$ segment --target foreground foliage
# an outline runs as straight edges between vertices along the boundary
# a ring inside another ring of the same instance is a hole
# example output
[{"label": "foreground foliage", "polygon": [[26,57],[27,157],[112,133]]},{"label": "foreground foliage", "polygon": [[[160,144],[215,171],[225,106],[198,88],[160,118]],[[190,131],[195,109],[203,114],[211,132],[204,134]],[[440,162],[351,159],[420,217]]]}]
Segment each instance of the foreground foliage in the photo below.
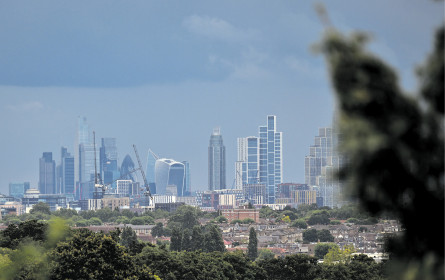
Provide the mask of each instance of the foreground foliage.
[{"label": "foreground foliage", "polygon": [[[247,255],[241,251],[229,252],[214,251],[204,252],[200,250],[188,251],[170,251],[164,245],[158,246],[138,241],[133,230],[127,227],[122,231],[116,230],[106,234],[100,232],[95,233],[86,229],[71,229],[61,220],[55,220],[50,223],[31,221],[17,225],[11,225],[0,233],[1,244],[0,251],[0,279],[172,279],[311,279],[384,279],[384,264],[377,264],[373,259],[363,256],[346,259],[339,264],[318,264],[316,258],[304,255],[293,255],[275,259],[270,251],[264,249],[256,261],[251,261]],[[360,278],[356,275],[366,275],[370,278]],[[199,226],[194,225],[193,229],[197,230]],[[356,278],[345,278],[353,275]]]}]

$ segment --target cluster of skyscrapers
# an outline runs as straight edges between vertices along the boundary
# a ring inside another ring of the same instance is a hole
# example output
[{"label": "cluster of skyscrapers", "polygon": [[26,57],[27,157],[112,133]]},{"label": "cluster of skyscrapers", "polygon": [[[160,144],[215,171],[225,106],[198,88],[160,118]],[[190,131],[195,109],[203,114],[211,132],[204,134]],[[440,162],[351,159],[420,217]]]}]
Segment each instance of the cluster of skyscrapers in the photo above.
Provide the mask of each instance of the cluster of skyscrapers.
[{"label": "cluster of skyscrapers", "polygon": [[[250,136],[237,139],[237,160],[235,164],[235,187],[231,189],[242,190],[244,200],[260,204],[274,204],[278,203],[299,204],[303,201],[329,207],[339,206],[342,202],[341,195],[341,185],[335,175],[343,164],[343,157],[339,155],[336,148],[339,140],[339,135],[330,127],[319,128],[319,135],[315,137],[315,143],[311,146],[309,155],[305,157],[305,184],[283,183],[283,134],[277,130],[277,117],[273,115],[268,115],[266,125],[258,126],[258,136]],[[225,182],[225,150],[219,129],[214,131],[210,139],[209,152],[209,191],[226,189],[228,187],[220,182]],[[283,192],[283,188],[288,190]]]},{"label": "cluster of skyscrapers", "polygon": [[[237,160],[234,167],[235,178],[230,187],[226,179],[226,152],[220,128],[215,128],[210,136],[208,151],[208,192],[197,192],[197,200],[204,205],[216,206],[220,201],[224,207],[249,202],[253,204],[285,204],[295,206],[306,203],[316,203],[321,206],[335,207],[341,204],[341,185],[336,178],[335,174],[343,164],[344,158],[337,153],[339,134],[330,127],[320,128],[313,145],[309,147],[309,153],[305,158],[305,183],[283,183],[283,133],[277,130],[277,116],[268,115],[265,124],[258,127],[258,135],[237,138]],[[116,138],[101,138],[97,150],[95,137],[91,137],[89,126],[85,117],[79,117],[75,150],[74,155],[70,154],[65,147],[61,147],[61,157],[58,163],[54,160],[51,152],[44,152],[39,161],[39,175],[38,190],[40,194],[55,195],[64,195],[67,201],[83,201],[102,198],[104,194],[125,197],[141,198],[143,191],[137,176],[141,169],[135,165],[130,155],[126,155],[119,166]],[[145,173],[150,192],[159,201],[168,202],[182,200],[171,197],[183,197],[182,202],[192,195],[190,162],[159,157],[149,148]],[[21,197],[30,189],[29,182],[10,183],[10,196]],[[98,197],[97,183],[103,186],[102,196]]]}]

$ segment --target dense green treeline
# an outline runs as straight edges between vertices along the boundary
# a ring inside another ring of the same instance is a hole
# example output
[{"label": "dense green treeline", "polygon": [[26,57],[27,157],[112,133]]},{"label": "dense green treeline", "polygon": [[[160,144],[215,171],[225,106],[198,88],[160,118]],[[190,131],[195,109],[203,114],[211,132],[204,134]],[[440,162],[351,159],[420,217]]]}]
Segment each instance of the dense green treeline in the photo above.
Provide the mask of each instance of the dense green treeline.
[{"label": "dense green treeline", "polygon": [[[0,279],[193,279],[384,279],[384,264],[377,264],[374,260],[362,255],[351,258],[346,262],[335,264],[318,264],[316,258],[304,255],[293,255],[278,259],[267,257],[252,261],[243,251],[228,252],[219,249],[204,251],[200,249],[187,251],[183,250],[178,251],[170,250],[164,245],[157,246],[138,241],[135,232],[128,226],[121,231],[117,229],[107,234],[101,232],[95,233],[87,229],[72,229],[61,219],[54,219],[48,222],[40,222],[33,220],[10,225],[0,233]],[[219,235],[215,240],[220,240],[220,232],[216,231]],[[200,227],[194,224],[192,230]],[[217,228],[213,224],[209,228]]]}]

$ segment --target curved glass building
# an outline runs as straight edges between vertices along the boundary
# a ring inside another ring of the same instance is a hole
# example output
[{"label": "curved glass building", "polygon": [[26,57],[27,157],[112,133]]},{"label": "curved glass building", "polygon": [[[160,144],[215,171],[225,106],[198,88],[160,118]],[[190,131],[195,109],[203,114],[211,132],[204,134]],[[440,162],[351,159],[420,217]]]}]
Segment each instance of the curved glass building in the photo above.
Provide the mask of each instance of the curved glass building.
[{"label": "curved glass building", "polygon": [[133,173],[135,169],[135,165],[133,161],[130,156],[130,155],[127,154],[124,159],[121,165],[120,174],[121,172],[121,178],[119,179],[126,180],[131,180],[134,182],[136,181]]},{"label": "curved glass building", "polygon": [[176,186],[177,193],[173,195],[184,196],[185,169],[185,165],[172,159],[161,158],[156,160],[155,167],[155,173],[156,193],[163,195],[167,194],[167,187]]}]

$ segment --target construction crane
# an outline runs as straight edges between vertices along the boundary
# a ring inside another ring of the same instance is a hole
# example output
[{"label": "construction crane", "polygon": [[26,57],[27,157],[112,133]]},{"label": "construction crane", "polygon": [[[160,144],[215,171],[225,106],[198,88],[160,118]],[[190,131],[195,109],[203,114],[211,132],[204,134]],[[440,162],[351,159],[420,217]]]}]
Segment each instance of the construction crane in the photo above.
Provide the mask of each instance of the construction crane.
[{"label": "construction crane", "polygon": [[150,191],[148,183],[146,178],[145,173],[143,170],[140,158],[138,153],[137,150],[136,146],[133,143],[133,146],[138,163],[140,172],[141,172],[144,182],[145,190],[144,195],[149,196],[153,201],[153,198]]}]

